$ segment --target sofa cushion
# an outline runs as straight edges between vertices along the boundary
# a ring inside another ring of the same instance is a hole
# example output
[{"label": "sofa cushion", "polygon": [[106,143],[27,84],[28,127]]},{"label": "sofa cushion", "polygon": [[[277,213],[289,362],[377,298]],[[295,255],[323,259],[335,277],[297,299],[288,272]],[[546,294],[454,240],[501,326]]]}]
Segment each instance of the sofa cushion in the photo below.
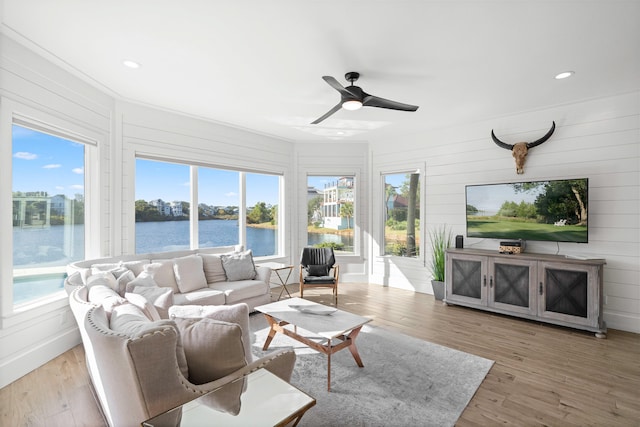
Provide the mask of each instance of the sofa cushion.
[{"label": "sofa cushion", "polygon": [[170,260],[153,260],[152,263],[144,265],[144,272],[149,274],[159,286],[172,288],[175,294],[180,292],[175,277],[173,267],[173,260],[169,259]]},{"label": "sofa cushion", "polygon": [[193,304],[198,305],[224,305],[226,301],[225,293],[220,290],[206,288],[183,294],[176,294],[173,296],[174,304],[179,305],[189,305]]},{"label": "sofa cushion", "polygon": [[131,291],[131,293],[140,295],[146,299],[149,303],[153,305],[160,317],[165,319],[168,318],[168,310],[174,303],[174,295],[172,290],[168,288],[145,286],[135,286]]},{"label": "sofa cushion", "polygon": [[237,303],[249,298],[264,295],[267,291],[268,287],[264,282],[257,280],[241,280],[241,281],[218,283],[209,286],[210,288],[224,293],[226,298],[224,302],[228,305]]},{"label": "sofa cushion", "polygon": [[194,255],[190,255],[188,256],[174,259],[174,273],[178,287],[181,293],[185,293],[200,289],[207,287],[207,282],[203,267],[203,260],[200,256]]},{"label": "sofa cushion", "polygon": [[237,324],[207,318],[199,319],[186,319],[176,318],[175,322],[181,334],[183,346],[189,370],[189,380],[195,384],[201,384],[218,379],[246,366],[246,358],[243,344],[241,327]]},{"label": "sofa cushion", "polygon": [[222,264],[228,281],[249,280],[255,279],[256,273],[251,250],[230,254],[225,254],[221,255]]},{"label": "sofa cushion", "polygon": [[203,259],[203,267],[205,275],[206,281],[209,284],[213,283],[226,281],[227,279],[224,269],[222,265],[221,254],[202,254],[198,255]]}]

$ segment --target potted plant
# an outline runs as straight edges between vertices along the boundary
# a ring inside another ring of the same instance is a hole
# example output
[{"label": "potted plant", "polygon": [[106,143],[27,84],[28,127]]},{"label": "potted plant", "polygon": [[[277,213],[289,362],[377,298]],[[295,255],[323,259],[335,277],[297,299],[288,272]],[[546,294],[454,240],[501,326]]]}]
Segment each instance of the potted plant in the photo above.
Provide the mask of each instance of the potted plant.
[{"label": "potted plant", "polygon": [[434,229],[429,233],[432,253],[430,267],[432,274],[432,287],[435,299],[439,301],[443,300],[445,291],[445,250],[451,246],[452,234],[451,230],[445,225]]}]

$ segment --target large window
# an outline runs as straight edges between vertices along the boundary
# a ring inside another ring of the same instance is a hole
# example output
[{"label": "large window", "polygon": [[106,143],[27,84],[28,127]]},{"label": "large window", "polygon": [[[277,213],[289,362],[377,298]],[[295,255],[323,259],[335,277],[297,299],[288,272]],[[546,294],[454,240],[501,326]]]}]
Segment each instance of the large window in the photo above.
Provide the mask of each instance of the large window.
[{"label": "large window", "polygon": [[[156,252],[197,247],[211,247],[241,244],[252,250],[255,256],[278,255],[278,207],[281,177],[277,175],[251,173],[138,158],[136,162],[136,199],[135,203],[136,221],[136,253]],[[192,216],[197,223],[197,242],[190,242]],[[192,176],[197,176],[197,194],[193,193],[190,182]],[[197,215],[190,215],[192,206],[197,206]],[[240,213],[246,212],[241,221]]]},{"label": "large window", "polygon": [[418,173],[383,174],[384,226],[384,255],[392,255],[408,257],[415,257],[419,256],[420,204],[420,182]]},{"label": "large window", "polygon": [[49,134],[14,124],[12,128],[12,185],[13,261],[13,305],[26,303],[62,290],[65,276],[65,266],[70,262],[85,258],[85,144]]},{"label": "large window", "polygon": [[350,253],[354,253],[355,205],[355,176],[308,176],[307,185],[307,198],[308,246],[332,246],[335,250]]}]

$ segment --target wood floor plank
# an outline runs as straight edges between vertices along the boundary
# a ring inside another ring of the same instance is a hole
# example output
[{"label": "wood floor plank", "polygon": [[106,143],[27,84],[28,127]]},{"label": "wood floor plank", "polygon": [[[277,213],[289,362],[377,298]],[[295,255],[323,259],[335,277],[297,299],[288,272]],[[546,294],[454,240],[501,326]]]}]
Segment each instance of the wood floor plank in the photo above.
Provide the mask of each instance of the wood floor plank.
[{"label": "wood floor plank", "polygon": [[[532,426],[640,426],[640,335],[610,329],[607,339],[597,339],[591,333],[460,307],[444,305],[429,295],[375,285],[348,283],[340,286],[339,308],[372,318],[372,324],[493,360],[494,365],[458,421],[457,426],[473,427],[497,425]],[[78,346],[31,373],[0,390],[0,424],[10,426],[105,426],[90,390],[82,346]],[[333,299],[327,289],[305,290],[305,298],[332,306]],[[288,286],[292,295],[298,296],[297,286]],[[280,291],[276,287],[273,297]]]}]

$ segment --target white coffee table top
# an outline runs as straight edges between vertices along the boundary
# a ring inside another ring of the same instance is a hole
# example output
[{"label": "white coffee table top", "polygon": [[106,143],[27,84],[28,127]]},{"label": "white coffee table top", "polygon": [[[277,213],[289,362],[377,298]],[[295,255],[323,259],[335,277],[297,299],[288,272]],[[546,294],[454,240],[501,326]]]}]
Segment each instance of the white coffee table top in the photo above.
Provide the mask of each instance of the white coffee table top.
[{"label": "white coffee table top", "polygon": [[280,320],[301,328],[325,338],[330,339],[334,338],[363,325],[371,321],[372,319],[343,311],[339,309],[330,314],[314,314],[302,311],[291,306],[295,306],[313,309],[313,308],[328,309],[333,307],[326,306],[307,300],[299,298],[292,298],[285,300],[279,301],[264,305],[255,307],[256,310]]}]

